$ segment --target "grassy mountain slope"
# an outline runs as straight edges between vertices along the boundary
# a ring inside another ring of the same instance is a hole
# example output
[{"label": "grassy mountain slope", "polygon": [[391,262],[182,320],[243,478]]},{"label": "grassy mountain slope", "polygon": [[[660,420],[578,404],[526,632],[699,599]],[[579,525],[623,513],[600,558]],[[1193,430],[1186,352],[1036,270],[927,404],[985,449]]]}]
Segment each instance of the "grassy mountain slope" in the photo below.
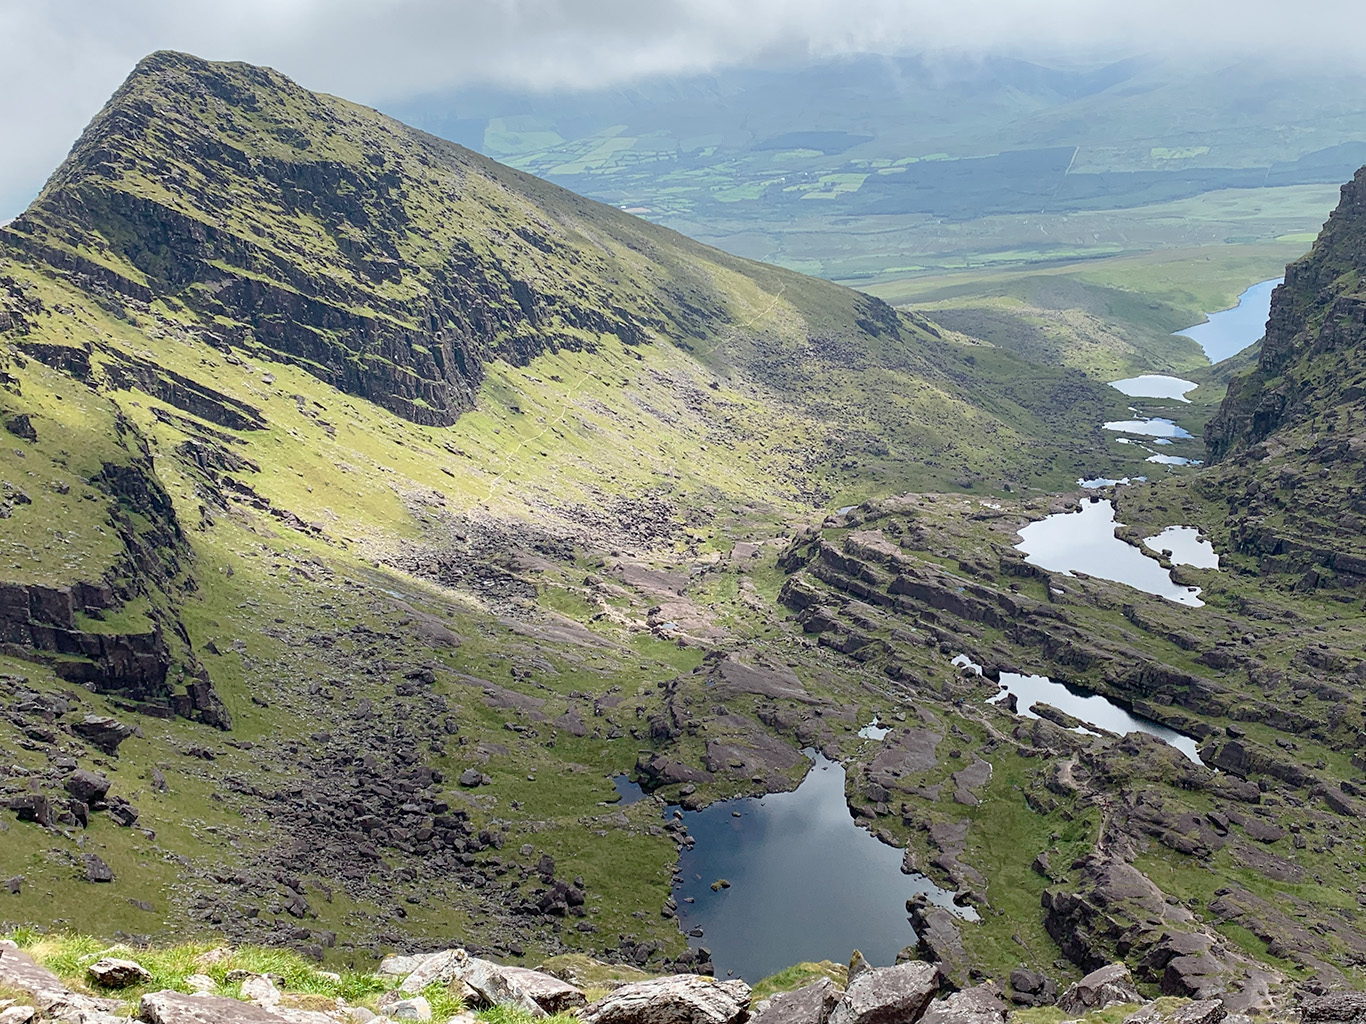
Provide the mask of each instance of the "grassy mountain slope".
[{"label": "grassy mountain slope", "polygon": [[[724,255],[333,98],[314,96],[267,70],[160,53],[139,65],[29,211],[0,233],[0,453],[3,795],[0,876],[17,879],[1,917],[141,935],[200,930],[292,945],[343,960],[373,949],[460,940],[513,957],[578,948],[639,962],[698,962],[664,907],[677,849],[650,802],[617,809],[611,777],[644,762],[700,772],[696,799],[790,787],[803,771],[798,744],[838,751],[888,684],[805,638],[778,604],[777,538],[816,510],[892,488],[1048,488],[1077,475],[1102,421],[1123,405],[1079,373],[1035,365],[846,289]],[[107,800],[69,780],[77,765],[109,777]],[[51,897],[75,884],[85,898],[55,908]]]}]

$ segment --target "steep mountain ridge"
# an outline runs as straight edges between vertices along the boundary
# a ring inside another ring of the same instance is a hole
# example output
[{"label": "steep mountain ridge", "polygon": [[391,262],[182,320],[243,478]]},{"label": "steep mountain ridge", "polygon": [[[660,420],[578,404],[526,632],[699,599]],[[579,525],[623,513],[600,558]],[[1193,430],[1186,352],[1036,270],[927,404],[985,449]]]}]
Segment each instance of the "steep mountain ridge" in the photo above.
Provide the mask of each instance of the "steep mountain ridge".
[{"label": "steep mountain ridge", "polygon": [[1211,460],[1220,464],[1207,481],[1227,500],[1237,524],[1233,534],[1235,550],[1260,558],[1267,573],[1294,573],[1305,588],[1343,584],[1354,588],[1366,580],[1366,543],[1362,537],[1366,502],[1360,487],[1366,460],[1366,272],[1366,167],[1342,188],[1340,205],[1331,214],[1311,253],[1287,267],[1285,282],[1274,291],[1267,328],[1255,366],[1231,379],[1227,395],[1204,433]]},{"label": "steep mountain ridge", "polygon": [[[222,341],[293,362],[343,391],[366,397],[415,422],[448,425],[470,407],[491,358],[524,364],[539,353],[594,346],[606,334],[633,345],[655,336],[682,343],[706,340],[744,315],[727,292],[726,277],[756,275],[781,294],[798,276],[726,256],[346,102],[310,93],[268,69],[217,65],[167,51],[145,59],[90,126],[32,206],[6,229],[8,242],[60,266],[69,266],[131,299],[170,301],[216,323]],[[900,332],[896,316],[876,299],[803,280],[799,289],[834,307],[822,328]]]}]

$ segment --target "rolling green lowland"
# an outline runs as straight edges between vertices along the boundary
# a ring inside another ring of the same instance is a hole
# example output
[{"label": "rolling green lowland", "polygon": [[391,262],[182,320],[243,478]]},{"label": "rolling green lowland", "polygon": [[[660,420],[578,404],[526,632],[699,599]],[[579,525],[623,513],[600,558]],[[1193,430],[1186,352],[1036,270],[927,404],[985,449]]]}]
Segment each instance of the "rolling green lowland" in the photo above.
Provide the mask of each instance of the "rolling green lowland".
[{"label": "rolling green lowland", "polygon": [[954,270],[1055,264],[1171,248],[1296,242],[1307,245],[1334,202],[1335,188],[1366,159],[1366,110],[1357,73],[1261,59],[1232,60],[1214,55],[1135,58],[1091,66],[1052,66],[1015,59],[861,54],[644,81],[623,87],[541,93],[470,87],[405,101],[393,110],[400,118],[584,194],[627,209],[724,249],[861,287]]},{"label": "rolling green lowland", "polygon": [[[1,921],[145,942],[198,937],[289,947],[336,966],[367,966],[382,951],[463,945],[517,962],[581,952],[658,971],[706,966],[667,911],[681,837],[661,824],[659,799],[618,806],[614,775],[683,806],[795,786],[810,745],[847,764],[849,805],[873,833],[979,913],[978,923],[915,907],[920,950],[958,984],[1028,966],[1062,982],[1121,958],[1150,995],[1226,995],[1235,1009],[1279,1009],[1301,985],[1363,985],[1361,583],[1355,544],[1327,536],[1355,499],[1357,388],[1342,375],[1360,344],[1361,184],[1347,190],[1318,247],[1292,267],[1255,368],[1245,362],[1208,436],[1217,465],[1111,491],[1130,540],[1178,523],[1199,527],[1225,556],[1220,570],[1172,569],[1207,602],[1191,609],[1102,580],[1038,570],[1014,548],[1024,524],[1076,504],[1079,474],[1143,465],[1099,427],[1133,404],[1102,382],[1121,370],[1198,368],[1198,350],[1158,329],[1234,286],[1229,264],[1171,278],[1155,256],[979,282],[979,292],[906,294],[929,312],[721,252],[264,69],[160,52],[140,63],[29,209],[0,233],[0,790]],[[1091,689],[1200,741],[1202,765],[1149,736],[1082,736],[1062,714],[1027,719],[988,701],[1000,671],[1035,671]],[[1115,334],[1080,354],[1042,329],[1035,345],[992,336],[992,308],[1048,310],[1057,295]],[[985,313],[950,328],[934,316],[966,295]],[[1329,503],[1304,544],[1300,486]],[[1214,410],[1204,397],[1177,416],[1197,429]],[[892,730],[879,742],[857,736],[874,714]],[[1258,271],[1285,250],[1249,254]]]}]

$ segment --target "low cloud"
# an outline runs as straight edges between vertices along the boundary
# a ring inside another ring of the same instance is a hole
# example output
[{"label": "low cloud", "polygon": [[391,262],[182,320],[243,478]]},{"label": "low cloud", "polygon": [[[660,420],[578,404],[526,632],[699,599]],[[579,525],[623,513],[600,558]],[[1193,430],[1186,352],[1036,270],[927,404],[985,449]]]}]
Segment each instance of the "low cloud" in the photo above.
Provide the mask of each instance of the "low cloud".
[{"label": "low cloud", "polygon": [[1238,56],[1361,68],[1366,52],[1360,45],[1360,0],[1251,0],[1154,0],[1123,5],[1091,0],[521,0],[122,0],[0,0],[0,37],[7,43],[0,84],[0,218],[11,216],[25,205],[86,123],[140,57],[159,48],[187,50],[205,57],[269,64],[308,86],[378,105],[474,82],[537,90],[597,88],[657,75],[683,74],[760,61],[791,61],[855,52],[949,51],[962,54],[1006,54],[1048,61],[1097,60],[1140,52],[1206,61]]}]

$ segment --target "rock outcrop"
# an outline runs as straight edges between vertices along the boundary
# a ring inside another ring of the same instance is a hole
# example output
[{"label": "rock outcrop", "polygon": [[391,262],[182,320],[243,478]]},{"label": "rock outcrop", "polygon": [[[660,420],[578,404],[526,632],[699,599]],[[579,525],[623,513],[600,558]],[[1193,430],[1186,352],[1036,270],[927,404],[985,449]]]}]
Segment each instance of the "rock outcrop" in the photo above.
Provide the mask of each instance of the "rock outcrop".
[{"label": "rock outcrop", "polygon": [[1008,1007],[1002,998],[999,989],[993,984],[987,983],[960,990],[951,994],[945,999],[933,1002],[920,1019],[920,1024],[1005,1024]]},{"label": "rock outcrop", "polygon": [[578,1016],[587,1024],[737,1024],[745,1019],[750,1000],[750,988],[743,982],[693,976],[675,976],[624,985],[582,1010]]},{"label": "rock outcrop", "polygon": [[816,982],[791,991],[777,994],[756,1005],[749,1018],[749,1024],[826,1024],[841,995],[841,991],[829,978],[822,978]]},{"label": "rock outcrop", "polygon": [[868,970],[852,981],[829,1018],[830,1024],[899,1024],[904,1021],[913,1022],[919,1020],[939,990],[941,982],[939,971],[934,965],[921,962],[910,962],[891,967]]},{"label": "rock outcrop", "polygon": [[153,980],[152,974],[135,961],[121,958],[104,957],[87,967],[88,978],[98,987],[109,989],[119,989],[147,983]]},{"label": "rock outcrop", "polygon": [[1058,999],[1056,1006],[1068,1015],[1080,1017],[1092,1010],[1099,1010],[1115,1004],[1143,1002],[1127,966],[1121,962],[1099,968],[1067,988]]}]

